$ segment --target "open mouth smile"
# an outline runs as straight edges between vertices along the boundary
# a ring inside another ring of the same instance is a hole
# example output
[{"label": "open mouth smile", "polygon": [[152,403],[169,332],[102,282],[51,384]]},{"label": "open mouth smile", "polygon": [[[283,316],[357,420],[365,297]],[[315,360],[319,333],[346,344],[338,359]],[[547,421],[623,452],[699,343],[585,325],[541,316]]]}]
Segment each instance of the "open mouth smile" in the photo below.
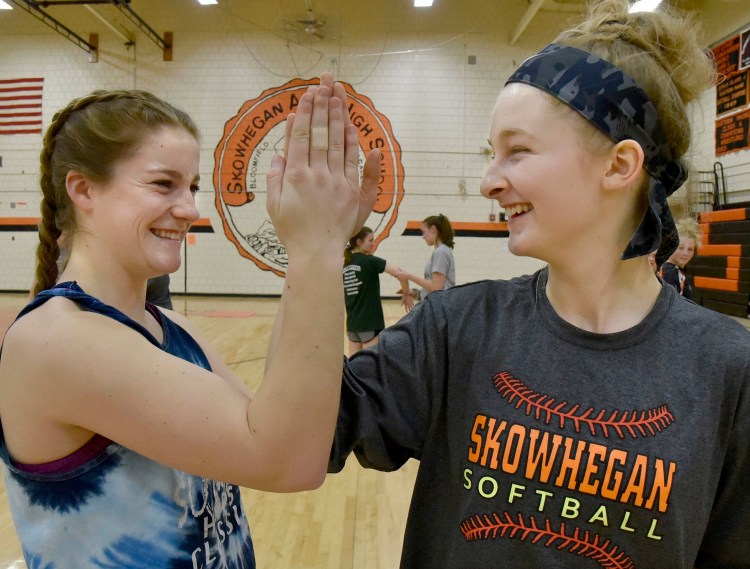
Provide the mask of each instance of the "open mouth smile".
[{"label": "open mouth smile", "polygon": [[170,240],[177,241],[181,241],[183,233],[181,232],[170,231],[159,229],[154,229],[150,231],[156,236],[160,238]]},{"label": "open mouth smile", "polygon": [[515,204],[504,207],[505,212],[508,219],[514,218],[524,214],[529,211],[533,210],[533,206],[527,203],[525,204]]}]

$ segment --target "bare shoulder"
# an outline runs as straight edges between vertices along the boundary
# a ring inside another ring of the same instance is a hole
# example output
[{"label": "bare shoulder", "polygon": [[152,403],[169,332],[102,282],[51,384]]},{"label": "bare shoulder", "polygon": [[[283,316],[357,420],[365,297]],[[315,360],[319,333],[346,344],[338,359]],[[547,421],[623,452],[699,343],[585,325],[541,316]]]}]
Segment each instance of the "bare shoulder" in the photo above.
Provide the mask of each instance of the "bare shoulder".
[{"label": "bare shoulder", "polygon": [[118,347],[112,344],[109,335],[116,334],[126,328],[111,318],[82,309],[74,302],[64,298],[57,297],[51,299],[41,306],[20,318],[11,326],[5,336],[3,352],[3,361],[7,358],[14,359],[17,353],[20,357],[32,355],[38,364],[51,359],[60,352],[68,352],[82,345],[88,346],[87,352],[94,353],[93,348],[98,345],[108,346],[111,350]]}]

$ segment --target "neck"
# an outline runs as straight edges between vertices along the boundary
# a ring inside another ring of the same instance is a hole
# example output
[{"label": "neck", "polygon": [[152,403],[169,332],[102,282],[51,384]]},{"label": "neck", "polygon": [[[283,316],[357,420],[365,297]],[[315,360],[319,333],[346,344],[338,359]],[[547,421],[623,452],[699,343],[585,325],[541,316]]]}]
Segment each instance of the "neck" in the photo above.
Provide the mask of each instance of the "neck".
[{"label": "neck", "polygon": [[550,302],[559,316],[571,324],[586,331],[603,334],[623,331],[640,323],[652,309],[661,291],[661,285],[651,270],[645,256],[625,261],[618,260],[594,264],[566,264],[562,266],[549,266],[549,275],[546,291]]},{"label": "neck", "polygon": [[132,277],[123,271],[121,267],[77,254],[74,247],[67,265],[58,280],[63,281],[76,281],[86,293],[119,310],[138,323],[145,325],[146,316],[144,311],[146,292],[146,281],[141,279],[134,281]]}]

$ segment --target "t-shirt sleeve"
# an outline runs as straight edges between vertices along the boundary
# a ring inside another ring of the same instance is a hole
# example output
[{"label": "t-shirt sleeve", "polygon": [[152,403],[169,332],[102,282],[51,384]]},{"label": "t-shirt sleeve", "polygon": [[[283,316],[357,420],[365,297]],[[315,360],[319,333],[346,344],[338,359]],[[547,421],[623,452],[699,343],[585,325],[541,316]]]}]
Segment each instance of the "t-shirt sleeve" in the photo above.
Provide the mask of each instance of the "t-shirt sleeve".
[{"label": "t-shirt sleeve", "polygon": [[448,275],[451,262],[451,251],[445,247],[439,247],[433,252],[432,259],[432,264],[431,269],[433,273],[437,272],[447,276]]},{"label": "t-shirt sleeve", "polygon": [[709,569],[750,568],[750,492],[747,487],[750,482],[750,363],[745,369],[743,386],[734,415],[733,426],[729,438],[720,480],[709,520],[695,565],[697,569]]},{"label": "t-shirt sleeve", "polygon": [[386,264],[386,260],[382,258],[372,255],[370,258],[372,264],[376,270],[378,274],[385,271]]},{"label": "t-shirt sleeve", "polygon": [[396,324],[383,331],[379,336],[379,346],[360,351],[344,363],[342,392],[338,422],[329,465],[329,472],[339,472],[344,466],[348,455],[354,452],[362,466],[384,471],[396,470],[410,458],[419,458],[431,418],[434,395],[442,391],[438,388],[445,374],[444,365],[435,355],[443,344],[444,327],[435,315],[432,304],[429,299],[419,305]]},{"label": "t-shirt sleeve", "polygon": [[665,264],[662,268],[661,275],[664,282],[671,285],[676,288],[679,293],[681,290],[678,270],[676,266],[671,264]]}]

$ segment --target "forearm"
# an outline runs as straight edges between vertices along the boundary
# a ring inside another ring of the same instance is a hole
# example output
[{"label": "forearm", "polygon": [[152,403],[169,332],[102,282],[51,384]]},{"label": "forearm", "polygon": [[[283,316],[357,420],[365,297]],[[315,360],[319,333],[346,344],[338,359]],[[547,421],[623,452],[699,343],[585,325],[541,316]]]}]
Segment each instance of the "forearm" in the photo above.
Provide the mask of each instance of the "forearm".
[{"label": "forearm", "polygon": [[324,478],[338,411],[342,369],[344,309],[340,261],[338,251],[327,260],[319,258],[290,259],[286,276],[282,298],[283,309],[278,315],[272,343],[269,348],[265,378],[248,410],[248,423],[252,433],[263,431],[263,444],[269,451],[267,456],[279,466],[274,471],[280,479],[269,479],[269,488],[280,491],[314,487],[320,484]]},{"label": "forearm", "polygon": [[434,291],[434,284],[432,280],[423,278],[411,273],[405,272],[402,274],[410,281],[430,292]]}]

